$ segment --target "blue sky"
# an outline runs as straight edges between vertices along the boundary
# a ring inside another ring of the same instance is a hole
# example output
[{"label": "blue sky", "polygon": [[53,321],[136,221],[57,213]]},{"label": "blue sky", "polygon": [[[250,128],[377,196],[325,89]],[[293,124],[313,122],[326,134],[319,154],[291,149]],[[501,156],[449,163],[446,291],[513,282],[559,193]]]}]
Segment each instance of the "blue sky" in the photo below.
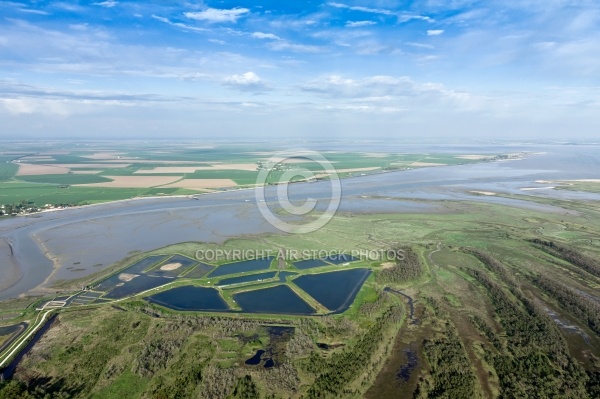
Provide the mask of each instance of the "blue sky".
[{"label": "blue sky", "polygon": [[0,1],[0,138],[62,137],[269,138],[405,138],[426,137],[567,139],[600,135],[600,4],[595,0],[539,0],[309,1],[48,1]]}]

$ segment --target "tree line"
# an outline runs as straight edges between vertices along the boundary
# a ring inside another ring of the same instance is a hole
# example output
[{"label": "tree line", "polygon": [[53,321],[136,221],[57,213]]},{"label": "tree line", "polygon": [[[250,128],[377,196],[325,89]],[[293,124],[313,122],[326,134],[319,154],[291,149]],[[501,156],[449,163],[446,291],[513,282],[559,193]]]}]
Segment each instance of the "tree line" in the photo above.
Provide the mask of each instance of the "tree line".
[{"label": "tree line", "polygon": [[395,283],[401,283],[416,279],[422,275],[424,270],[419,258],[419,254],[411,247],[403,247],[399,250],[395,250],[395,253],[403,253],[403,259],[396,259],[393,266],[379,271],[376,276],[377,282],[382,284]]}]

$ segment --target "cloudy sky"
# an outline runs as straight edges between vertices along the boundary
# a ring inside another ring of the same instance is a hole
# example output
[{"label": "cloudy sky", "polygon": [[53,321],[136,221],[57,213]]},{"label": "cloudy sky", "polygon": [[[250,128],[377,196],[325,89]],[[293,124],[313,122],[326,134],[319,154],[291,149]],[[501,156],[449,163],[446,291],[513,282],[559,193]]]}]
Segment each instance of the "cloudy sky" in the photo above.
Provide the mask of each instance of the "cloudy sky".
[{"label": "cloudy sky", "polygon": [[0,138],[66,137],[265,138],[269,137],[352,138],[356,137],[397,138],[433,137],[546,138],[599,137],[600,129],[600,5],[597,0],[362,0],[162,1],[0,1]]}]

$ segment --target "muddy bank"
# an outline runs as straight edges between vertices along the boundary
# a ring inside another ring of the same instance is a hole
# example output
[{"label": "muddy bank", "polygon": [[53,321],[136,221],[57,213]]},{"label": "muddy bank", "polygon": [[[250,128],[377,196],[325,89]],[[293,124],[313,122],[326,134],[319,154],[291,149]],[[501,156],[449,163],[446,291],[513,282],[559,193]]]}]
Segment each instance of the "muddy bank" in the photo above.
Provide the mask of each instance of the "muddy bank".
[{"label": "muddy bank", "polygon": [[0,291],[3,291],[17,283],[21,279],[22,275],[20,266],[14,254],[14,249],[11,243],[7,239],[0,237]]}]

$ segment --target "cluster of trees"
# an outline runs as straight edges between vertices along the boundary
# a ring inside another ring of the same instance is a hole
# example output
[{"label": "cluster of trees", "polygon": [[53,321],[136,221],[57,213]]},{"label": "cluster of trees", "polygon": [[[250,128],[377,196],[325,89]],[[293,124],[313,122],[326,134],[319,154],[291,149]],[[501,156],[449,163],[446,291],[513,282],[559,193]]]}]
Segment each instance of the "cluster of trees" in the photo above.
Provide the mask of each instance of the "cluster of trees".
[{"label": "cluster of trees", "polygon": [[[413,395],[414,399],[437,398],[458,399],[474,397],[475,389],[475,377],[468,358],[455,328],[447,319],[441,335],[431,340],[424,340],[422,344],[423,351],[430,367],[429,374],[425,377],[421,377]],[[448,316],[445,312],[441,313],[439,305],[433,300],[429,300],[436,317],[443,315]]]},{"label": "cluster of trees", "polygon": [[464,252],[470,254],[476,258],[486,266],[489,270],[493,272],[504,281],[511,290],[515,290],[518,286],[518,282],[514,277],[511,271],[506,267],[499,261],[487,253],[477,249],[466,248],[461,250]]},{"label": "cluster of trees", "polygon": [[162,369],[166,368],[167,364],[179,350],[186,337],[179,335],[175,336],[170,335],[162,336],[158,336],[145,340],[137,346],[136,350],[138,354],[135,359],[132,369],[133,372],[143,377],[150,377]]},{"label": "cluster of trees", "polygon": [[488,324],[484,319],[477,315],[470,315],[470,319],[472,323],[478,331],[484,335],[496,350],[500,351],[504,350],[502,343],[495,331]]},{"label": "cluster of trees", "polygon": [[[42,210],[42,208],[50,209],[55,208],[64,208],[78,206],[73,203],[64,203],[52,204],[48,207],[37,205],[35,202],[23,200],[18,203],[4,204],[0,206],[0,216],[8,216],[20,214],[24,214],[38,212]],[[82,203],[79,205],[84,205],[88,203]]]},{"label": "cluster of trees", "polygon": [[390,294],[385,291],[381,290],[377,292],[377,299],[372,302],[365,302],[360,305],[359,310],[360,313],[368,317],[371,317],[379,313],[385,306],[389,304]]},{"label": "cluster of trees", "polygon": [[597,277],[600,277],[600,264],[596,260],[571,248],[552,241],[548,241],[537,239],[533,239],[529,241],[537,248],[551,255],[564,260],[576,266]]},{"label": "cluster of trees", "polygon": [[33,202],[21,201],[20,203],[12,204],[5,204],[0,206],[0,216],[9,215],[13,215],[18,214],[25,213],[29,211],[38,211],[39,209],[35,206]]},{"label": "cluster of trees", "polygon": [[310,336],[300,329],[296,329],[293,335],[286,344],[286,356],[291,359],[296,359],[308,356],[315,348],[313,341]]},{"label": "cluster of trees", "polygon": [[36,386],[27,384],[17,380],[10,380],[8,381],[0,381],[0,399],[68,399],[72,397],[72,393],[66,391],[48,392],[42,386],[36,385]]},{"label": "cluster of trees", "polygon": [[243,377],[239,378],[233,392],[230,396],[231,399],[259,399],[260,395],[259,391],[256,385],[252,379],[248,374]]},{"label": "cluster of trees", "polygon": [[303,363],[307,372],[317,376],[305,395],[306,399],[329,397],[345,397],[357,394],[356,390],[350,386],[364,371],[362,365],[367,364],[384,339],[384,332],[390,325],[399,323],[402,316],[402,307],[391,306],[373,321],[373,325],[353,344],[346,347],[341,351],[333,353],[328,359],[324,359],[317,353],[313,352]]},{"label": "cluster of trees", "polygon": [[474,278],[485,288],[504,331],[502,335],[497,334],[482,318],[472,318],[476,327],[490,340],[496,351],[486,350],[486,361],[492,364],[499,378],[502,397],[519,397],[542,398],[552,397],[575,398],[585,398],[590,397],[586,387],[587,375],[581,366],[570,356],[564,339],[552,321],[537,305],[514,288],[509,293],[490,277],[484,270],[462,269]]},{"label": "cluster of trees", "polygon": [[401,283],[419,278],[423,273],[423,267],[420,261],[418,253],[412,248],[406,247],[394,251],[397,253],[403,253],[402,259],[396,259],[394,266],[381,270],[377,274],[377,281],[382,284],[391,283]]},{"label": "cluster of trees", "polygon": [[260,379],[267,391],[272,391],[286,393],[288,397],[297,393],[300,388],[300,381],[297,370],[290,360],[286,359],[283,363],[266,370],[259,368],[254,368],[249,371],[250,374],[255,377]]},{"label": "cluster of trees", "polygon": [[589,328],[600,336],[600,304],[594,301],[561,283],[543,276],[538,275],[531,279],[533,283],[549,295],[558,301],[562,309],[570,313],[589,326]]}]

